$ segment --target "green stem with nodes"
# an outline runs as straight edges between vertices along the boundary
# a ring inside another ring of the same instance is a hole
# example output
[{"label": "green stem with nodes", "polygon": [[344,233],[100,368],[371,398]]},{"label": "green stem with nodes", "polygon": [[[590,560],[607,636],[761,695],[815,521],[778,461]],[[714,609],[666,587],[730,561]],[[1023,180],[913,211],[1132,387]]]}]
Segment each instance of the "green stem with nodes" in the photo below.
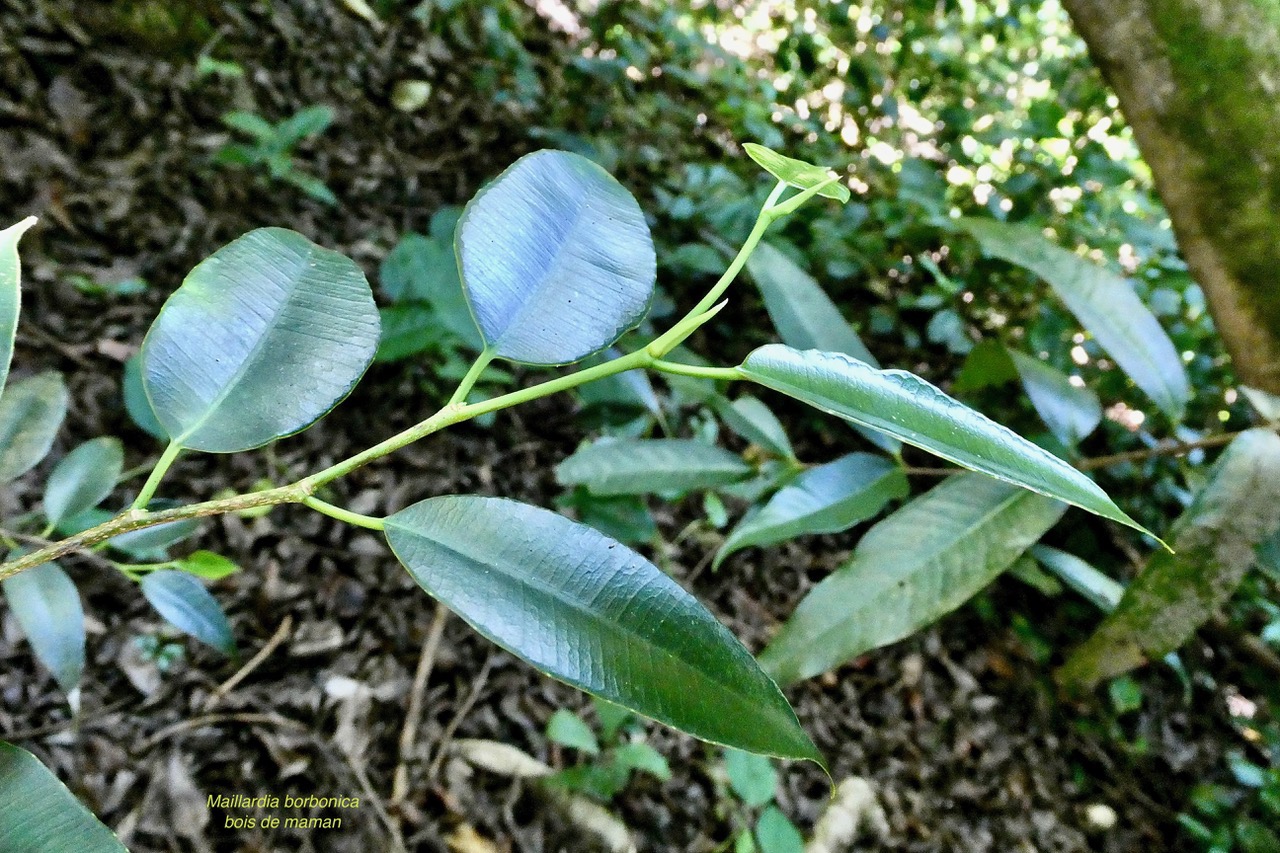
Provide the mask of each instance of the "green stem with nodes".
[{"label": "green stem with nodes", "polygon": [[130,509],[104,523],[14,559],[0,565],[0,580],[71,553],[89,549],[120,534],[178,520],[212,516],[286,504],[303,504],[332,517],[369,529],[383,530],[384,520],[353,513],[314,498],[317,488],[449,426],[564,391],[592,381],[636,369],[660,368],[669,372],[719,379],[741,379],[737,368],[709,368],[659,361],[723,308],[725,303],[715,304],[736,277],[770,225],[827,185],[817,185],[778,204],[787,185],[781,182],[773,189],[749,236],[725,272],[704,298],[676,325],[642,349],[582,370],[472,404],[465,403],[465,397],[495,354],[485,349],[465,376],[448,404],[429,418],[349,458],[285,486],[153,512],[145,510],[165,474],[183,448],[171,443],[159,460]]},{"label": "green stem with nodes", "polygon": [[158,460],[131,506],[131,510],[145,510],[154,496],[163,478],[182,450],[182,446],[175,442],[171,442]]},{"label": "green stem with nodes", "polygon": [[354,526],[380,531],[385,529],[384,520],[380,518],[364,515],[332,505],[314,497],[307,497],[301,502],[306,506],[321,513]]}]

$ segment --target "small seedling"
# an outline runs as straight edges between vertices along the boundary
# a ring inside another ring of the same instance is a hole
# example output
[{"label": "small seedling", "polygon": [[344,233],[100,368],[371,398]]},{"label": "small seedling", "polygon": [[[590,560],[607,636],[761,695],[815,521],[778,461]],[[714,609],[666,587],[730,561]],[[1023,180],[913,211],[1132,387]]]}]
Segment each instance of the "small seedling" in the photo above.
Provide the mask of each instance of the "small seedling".
[{"label": "small seedling", "polygon": [[268,177],[294,186],[313,198],[331,205],[337,203],[337,198],[323,181],[303,170],[296,162],[294,149],[303,141],[317,136],[330,126],[334,118],[334,111],[328,106],[315,106],[301,109],[291,117],[274,124],[255,113],[243,111],[228,112],[222,116],[223,123],[233,130],[251,139],[250,143],[227,143],[214,154],[214,161],[220,165],[239,168],[264,170]]},{"label": "small seedling", "polygon": [[633,772],[645,773],[665,782],[672,777],[666,759],[643,739],[643,726],[631,711],[594,698],[599,733],[580,717],[565,709],[558,709],[548,722],[546,733],[548,739],[578,753],[584,759],[573,767],[562,770],[547,781],[604,802],[610,801],[630,783]]}]

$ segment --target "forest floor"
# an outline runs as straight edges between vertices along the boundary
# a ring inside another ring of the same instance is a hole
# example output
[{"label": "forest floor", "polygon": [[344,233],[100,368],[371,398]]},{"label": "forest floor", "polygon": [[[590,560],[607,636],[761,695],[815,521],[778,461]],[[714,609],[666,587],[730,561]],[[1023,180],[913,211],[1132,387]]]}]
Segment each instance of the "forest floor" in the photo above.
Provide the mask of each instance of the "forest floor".
[{"label": "forest floor", "polygon": [[[567,760],[542,734],[554,709],[586,707],[585,696],[542,676],[449,617],[425,687],[422,724],[409,751],[399,745],[414,674],[436,610],[376,537],[294,507],[259,518],[210,520],[198,543],[236,558],[246,570],[214,585],[243,651],[237,662],[186,641],[186,655],[163,674],[139,652],[135,638],[163,630],[132,584],[86,559],[67,559],[90,614],[89,658],[78,724],[50,678],[37,667],[8,614],[0,614],[0,733],[36,752],[135,850],[389,850],[392,824],[414,850],[441,850],[467,824],[502,851],[579,851],[592,843],[531,787],[452,761],[448,744],[463,737],[501,740],[554,765]],[[0,210],[6,223],[35,212],[43,221],[23,242],[27,286],[15,376],[52,368],[66,373],[74,401],[57,450],[104,433],[124,437],[132,465],[147,462],[160,449],[124,415],[120,391],[121,361],[135,350],[164,296],[196,261],[252,226],[284,225],[351,255],[370,272],[402,231],[422,227],[440,204],[460,202],[527,147],[517,116],[467,99],[464,80],[415,46],[378,33],[335,3],[279,4],[243,12],[232,42],[260,59],[249,71],[258,103],[280,116],[315,102],[339,105],[339,121],[311,160],[343,202],[333,209],[209,162],[224,136],[216,117],[238,97],[231,83],[194,80],[190,62],[148,58],[78,26],[68,2],[0,4]],[[1080,627],[1058,615],[1054,601],[1001,580],[978,607],[967,606],[925,632],[788,691],[804,726],[830,760],[834,778],[863,777],[875,788],[891,832],[856,848],[869,851],[1147,851],[1180,848],[1176,812],[1191,785],[1215,771],[1235,738],[1215,693],[1198,687],[1189,706],[1171,673],[1144,674],[1145,707],[1119,725],[1102,710],[1060,702],[1049,671],[1007,617],[1020,612],[1052,647],[1076,643]],[[339,500],[358,511],[384,513],[433,494],[476,491],[551,506],[558,491],[550,471],[584,436],[562,397],[503,414],[491,429],[465,425],[362,470],[339,484]],[[167,497],[194,498],[314,471],[421,417],[429,405],[411,368],[376,367],[352,396],[317,427],[258,454],[186,456],[167,480]],[[656,556],[753,650],[759,650],[801,596],[833,567],[852,539],[826,536],[739,556],[718,573],[689,574],[713,546],[690,536]],[[646,851],[722,851],[731,835],[712,748],[654,724],[649,739],[672,764],[671,781],[640,777],[611,805]],[[336,830],[229,829],[225,810],[205,806],[210,795],[360,797]],[[808,829],[827,805],[828,782],[816,766],[785,765],[779,803],[797,824]],[[387,108],[385,94],[398,73],[425,63],[437,82],[434,109],[409,117]],[[141,275],[151,287],[130,296],[92,296],[72,287],[76,274],[104,283]],[[0,511],[10,513],[35,503],[46,466],[0,497]],[[692,505],[657,510],[668,543],[697,515]],[[1110,830],[1090,826],[1087,810],[1108,804],[1120,817]],[[272,651],[230,691],[219,687],[269,643]],[[410,781],[405,804],[388,803],[398,766]]]}]

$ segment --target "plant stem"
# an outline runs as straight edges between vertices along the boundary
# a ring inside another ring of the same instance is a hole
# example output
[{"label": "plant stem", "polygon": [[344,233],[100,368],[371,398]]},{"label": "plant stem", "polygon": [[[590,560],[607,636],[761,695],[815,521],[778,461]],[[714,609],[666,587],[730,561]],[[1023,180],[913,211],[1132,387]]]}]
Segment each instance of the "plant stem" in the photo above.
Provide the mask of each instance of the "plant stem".
[{"label": "plant stem", "polygon": [[306,506],[323,514],[352,525],[368,529],[381,531],[385,528],[384,520],[380,518],[364,515],[333,505],[314,497],[307,497],[301,502]]},{"label": "plant stem", "polygon": [[465,403],[467,396],[483,372],[495,357],[497,353],[487,346],[479,355],[471,367],[465,375],[449,401],[449,405]]},{"label": "plant stem", "polygon": [[144,510],[149,504],[157,490],[161,481],[182,450],[182,446],[172,441],[161,455],[131,506],[131,510]]},{"label": "plant stem", "polygon": [[661,360],[655,360],[652,367],[656,370],[666,373],[717,380],[730,381],[739,380],[744,378],[740,369],[736,367],[722,368],[686,364]]}]

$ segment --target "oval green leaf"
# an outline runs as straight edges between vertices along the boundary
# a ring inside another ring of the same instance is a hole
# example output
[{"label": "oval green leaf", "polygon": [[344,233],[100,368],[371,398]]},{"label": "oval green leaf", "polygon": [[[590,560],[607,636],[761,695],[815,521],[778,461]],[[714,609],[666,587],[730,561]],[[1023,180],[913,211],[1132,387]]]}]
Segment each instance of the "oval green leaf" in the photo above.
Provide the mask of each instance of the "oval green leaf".
[{"label": "oval green leaf", "polygon": [[1180,421],[1191,393],[1182,360],[1165,331],[1124,278],[1049,241],[1041,232],[1029,226],[978,219],[965,219],[959,224],[977,239],[985,253],[1023,267],[1046,281],[1076,318],[1136,384],[1172,419]]},{"label": "oval green leaf", "polygon": [[1073,447],[1093,432],[1101,422],[1102,408],[1098,397],[1092,390],[1072,384],[1068,376],[1039,359],[1015,350],[1009,350],[1009,354],[1032,404],[1053,435],[1065,446]]},{"label": "oval green leaf", "polygon": [[40,662],[51,672],[61,688],[71,697],[73,707],[77,704],[75,695],[84,669],[86,638],[82,603],[75,585],[57,563],[48,562],[3,580],[5,598]]},{"label": "oval green leaf", "polygon": [[218,580],[240,571],[241,567],[225,556],[205,550],[199,550],[186,557],[175,562],[174,569],[208,580]]},{"label": "oval green leaf", "polygon": [[467,205],[458,226],[456,245],[462,279],[470,306],[489,349],[499,357],[531,364],[565,364],[599,351],[639,324],[649,307],[656,277],[656,260],[648,225],[634,197],[602,168],[578,154],[547,150],[523,156],[484,189]]},{"label": "oval green leaf", "polygon": [[853,453],[829,463],[807,470],[781,489],[763,506],[743,519],[727,538],[714,560],[713,567],[718,567],[730,554],[747,547],[768,545],[804,535],[840,532],[878,513],[890,500],[904,497],[908,491],[908,482],[900,467],[884,457],[863,453]]},{"label": "oval green leaf", "polygon": [[143,594],[159,614],[178,629],[228,655],[235,655],[236,647],[230,625],[220,605],[196,578],[181,571],[161,570],[145,574],[140,584]]},{"label": "oval green leaf", "polygon": [[343,255],[315,245],[301,235],[278,227],[250,231],[197,265],[163,307],[144,342],[141,355],[144,386],[158,420],[175,443],[187,448],[215,452],[234,452],[251,449],[308,427],[349,393],[371,362],[379,340],[379,320],[368,283],[359,268]]},{"label": "oval green leaf", "polygon": [[38,760],[28,752],[8,743],[0,741],[0,833],[0,850],[28,853],[127,853],[126,849],[109,829],[104,825]]},{"label": "oval green leaf", "polygon": [[1065,510],[1065,505],[978,474],[953,476],[876,525],[862,538],[850,560],[808,592],[772,644],[759,656],[762,667],[783,685],[819,674],[869,650],[900,640],[960,606],[994,579],[1056,523]]},{"label": "oval green leaf", "polygon": [[769,345],[752,352],[740,368],[745,377],[845,419],[879,430],[958,464],[1063,501],[1147,533],[1145,529],[1116,506],[1100,487],[1066,462],[952,398],[916,375],[901,370],[879,370],[841,353],[802,352],[780,345]]},{"label": "oval green leaf", "polygon": [[0,393],[2,393],[10,368],[20,311],[21,295],[21,268],[18,250],[18,243],[23,234],[37,222],[35,217],[28,218],[0,231]]},{"label": "oval green leaf", "polygon": [[444,496],[423,501],[385,519],[387,538],[396,555],[422,587],[491,640],[557,679],[705,740],[759,753],[821,761],[777,686],[764,675],[746,648],[694,598],[642,556],[588,527],[546,510],[503,499],[472,496]]},{"label": "oval green leaf", "polygon": [[656,493],[675,493],[714,488],[741,480],[752,474],[752,468],[736,454],[701,441],[682,439],[628,439],[598,441],[580,449],[557,466],[556,479],[564,486],[584,485],[595,495],[605,496]]},{"label": "oval green leaf", "polygon": [[[791,186],[803,190],[824,183],[836,174],[833,170],[780,154],[758,143],[744,143],[743,147],[750,158],[775,178]],[[819,191],[817,195],[846,202],[851,198],[851,191],[842,181],[835,181]]]},{"label": "oval green leaf", "polygon": [[113,491],[123,468],[124,456],[121,441],[110,437],[101,437],[84,443],[61,459],[51,473],[44,489],[44,512],[48,522],[55,525],[70,517],[96,507]]},{"label": "oval green leaf", "polygon": [[55,372],[47,372],[12,383],[0,399],[0,483],[8,482],[28,472],[48,454],[67,411],[68,394],[61,375]]}]

